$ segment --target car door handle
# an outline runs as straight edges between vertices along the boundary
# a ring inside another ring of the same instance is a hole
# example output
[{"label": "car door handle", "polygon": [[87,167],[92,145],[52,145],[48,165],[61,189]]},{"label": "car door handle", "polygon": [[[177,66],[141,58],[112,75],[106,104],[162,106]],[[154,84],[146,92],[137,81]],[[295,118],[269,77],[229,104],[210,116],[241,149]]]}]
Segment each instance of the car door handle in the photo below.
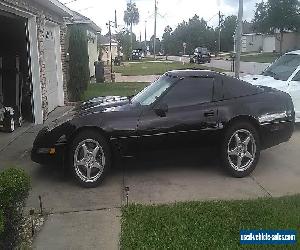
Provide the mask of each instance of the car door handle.
[{"label": "car door handle", "polygon": [[205,111],[204,114],[205,117],[213,117],[215,115],[215,111],[213,110],[209,110],[211,111]]}]

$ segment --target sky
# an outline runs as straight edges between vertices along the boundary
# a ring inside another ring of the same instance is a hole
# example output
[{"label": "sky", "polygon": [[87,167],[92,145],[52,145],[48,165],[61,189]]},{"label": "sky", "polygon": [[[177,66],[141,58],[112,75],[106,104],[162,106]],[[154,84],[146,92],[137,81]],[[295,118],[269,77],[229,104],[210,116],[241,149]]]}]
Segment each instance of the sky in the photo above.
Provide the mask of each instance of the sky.
[{"label": "sky", "polygon": [[[174,29],[176,28],[177,24],[192,17],[196,14],[201,18],[202,16],[208,23],[208,25],[214,27],[218,25],[218,19],[217,14],[219,10],[225,17],[233,14],[237,15],[238,11],[238,0],[157,0],[158,11],[157,26],[157,37],[161,37],[166,26],[169,25]],[[63,3],[66,3],[66,6],[73,10],[77,11],[86,16],[96,23],[102,30],[102,34],[106,34],[108,30],[106,23],[110,20],[114,21],[115,9],[117,12],[117,21],[120,29],[125,27],[123,19],[126,4],[131,0],[59,0]],[[139,39],[141,33],[142,40],[144,40],[145,28],[146,27],[148,40],[154,33],[154,6],[155,0],[132,0],[138,6],[140,17],[140,21],[138,25],[134,26],[133,30]],[[253,18],[255,9],[255,4],[263,0],[244,0],[244,19],[249,21]]]}]

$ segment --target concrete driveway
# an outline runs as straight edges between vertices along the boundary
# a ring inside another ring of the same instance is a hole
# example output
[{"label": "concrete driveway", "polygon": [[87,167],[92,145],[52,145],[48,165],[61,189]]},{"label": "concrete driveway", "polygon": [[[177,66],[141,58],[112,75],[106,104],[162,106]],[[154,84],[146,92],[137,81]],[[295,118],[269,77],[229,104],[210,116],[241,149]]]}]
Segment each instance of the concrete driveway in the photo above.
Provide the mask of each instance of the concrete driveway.
[{"label": "concrete driveway", "polygon": [[38,196],[41,195],[44,208],[52,213],[41,232],[36,239],[35,244],[36,249],[61,249],[70,248],[117,249],[120,230],[120,207],[125,204],[125,187],[129,186],[129,201],[149,204],[154,203],[165,203],[179,201],[218,199],[244,199],[268,196],[278,196],[300,193],[300,167],[298,158],[300,150],[300,126],[298,126],[290,142],[280,145],[262,152],[258,166],[251,176],[241,179],[231,178],[220,166],[216,152],[209,150],[192,150],[174,151],[167,153],[163,152],[155,154],[149,154],[142,158],[128,159],[120,161],[110,172],[100,186],[94,189],[85,189],[80,187],[69,177],[64,177],[60,170],[60,166],[41,166],[30,161],[30,150],[34,137],[38,131],[38,127],[31,127],[16,138],[0,151],[0,170],[6,167],[13,166],[22,167],[32,176],[33,186],[27,205],[28,208],[39,208]]}]

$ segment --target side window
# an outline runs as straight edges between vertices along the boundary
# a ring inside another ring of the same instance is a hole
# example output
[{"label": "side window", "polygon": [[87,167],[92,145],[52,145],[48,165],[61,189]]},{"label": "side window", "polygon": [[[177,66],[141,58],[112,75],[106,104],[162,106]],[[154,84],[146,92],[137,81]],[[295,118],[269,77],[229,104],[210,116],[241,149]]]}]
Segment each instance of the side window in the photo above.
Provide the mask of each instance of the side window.
[{"label": "side window", "polygon": [[300,72],[299,70],[292,80],[293,81],[300,81]]},{"label": "side window", "polygon": [[183,106],[188,106],[193,105],[210,102],[212,101],[214,78],[206,78],[188,77],[178,82],[175,86],[171,88],[169,92],[164,96],[162,101],[168,105],[170,109],[171,108]]}]

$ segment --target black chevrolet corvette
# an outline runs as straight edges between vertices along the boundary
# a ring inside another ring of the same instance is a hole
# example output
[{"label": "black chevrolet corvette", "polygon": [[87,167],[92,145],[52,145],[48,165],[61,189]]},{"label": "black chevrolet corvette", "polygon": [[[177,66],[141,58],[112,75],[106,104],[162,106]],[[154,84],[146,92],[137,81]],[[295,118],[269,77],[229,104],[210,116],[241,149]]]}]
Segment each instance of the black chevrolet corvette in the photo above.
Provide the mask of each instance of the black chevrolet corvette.
[{"label": "black chevrolet corvette", "polygon": [[76,179],[84,186],[91,187],[98,185],[111,165],[113,156],[116,152],[122,156],[135,154],[141,151],[153,149],[207,145],[212,144],[220,148],[220,158],[224,166],[234,177],[245,177],[253,171],[259,159],[260,151],[289,140],[293,132],[295,115],[292,101],[289,95],[274,89],[266,87],[258,87],[231,77],[211,71],[193,70],[177,70],[166,73],[153,83],[133,97],[99,97],[84,103],[78,108],[57,120],[50,126],[43,128],[37,136],[34,142],[31,156],[33,161],[44,164],[54,161],[62,162],[62,166],[68,166]]}]

